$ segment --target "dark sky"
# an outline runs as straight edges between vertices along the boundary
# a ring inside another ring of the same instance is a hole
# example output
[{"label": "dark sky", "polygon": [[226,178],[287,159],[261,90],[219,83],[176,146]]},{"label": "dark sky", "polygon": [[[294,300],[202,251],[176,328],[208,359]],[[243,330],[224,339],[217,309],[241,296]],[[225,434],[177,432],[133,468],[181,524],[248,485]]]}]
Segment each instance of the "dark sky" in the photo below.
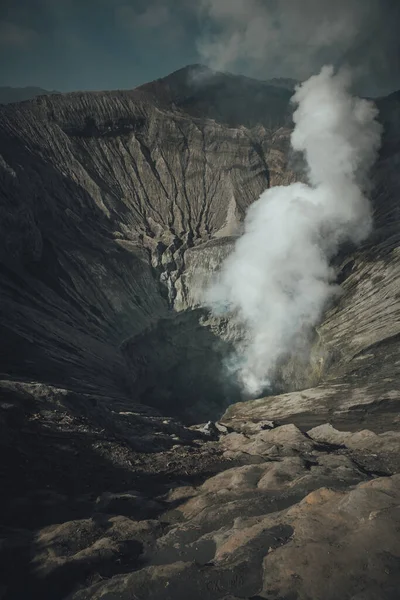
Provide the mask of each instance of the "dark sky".
[{"label": "dark sky", "polygon": [[329,62],[338,65],[347,63],[352,66],[361,91],[373,95],[400,89],[400,0],[86,0],[2,0],[0,10],[0,85],[20,86],[33,85],[63,91],[82,89],[90,90],[128,88],[167,74],[187,64],[201,62],[215,68],[265,79],[278,76],[304,79]]},{"label": "dark sky", "polygon": [[2,0],[0,11],[0,48],[1,52],[0,73],[0,85],[20,86],[33,85],[64,91],[81,89],[92,90],[120,88],[129,88],[151,79],[162,76],[173,70],[198,59],[193,39],[195,27],[191,15],[175,15],[157,8],[156,3],[147,3],[155,9],[150,12],[143,3],[117,0]]}]

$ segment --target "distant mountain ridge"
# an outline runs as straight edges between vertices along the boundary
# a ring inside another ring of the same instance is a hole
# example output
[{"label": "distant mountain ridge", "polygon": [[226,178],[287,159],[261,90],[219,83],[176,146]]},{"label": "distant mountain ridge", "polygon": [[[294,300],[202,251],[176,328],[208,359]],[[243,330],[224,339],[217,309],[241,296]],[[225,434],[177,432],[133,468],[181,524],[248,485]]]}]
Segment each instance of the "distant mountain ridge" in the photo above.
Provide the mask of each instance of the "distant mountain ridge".
[{"label": "distant mountain ridge", "polygon": [[6,104],[28,100],[32,99],[38,96],[45,95],[50,95],[60,93],[54,90],[50,91],[39,87],[32,86],[22,87],[18,87],[0,86],[0,104]]},{"label": "distant mountain ridge", "polygon": [[297,82],[293,80],[283,79],[268,80],[264,81],[241,75],[215,71],[201,64],[193,64],[178,70],[163,78],[147,83],[136,88],[137,91],[143,92],[157,102],[161,101],[174,106],[196,118],[209,118],[233,127],[241,126],[252,127],[258,124],[273,128],[279,123],[283,125],[290,125],[291,121],[290,99]]},{"label": "distant mountain ridge", "polygon": [[[277,108],[279,114],[298,82],[291,79],[279,78],[263,81],[247,77],[217,72],[203,65],[193,63],[161,79],[141,85],[133,89],[141,90],[173,103],[185,109],[189,108],[191,103],[200,101],[199,115],[204,116],[201,111],[209,112],[211,117],[220,117],[222,112],[232,124],[237,121],[238,99],[240,92],[237,86],[245,90],[243,101],[247,102],[247,90],[249,86],[253,89],[259,105],[258,115],[262,122],[262,115],[265,111],[265,100],[267,100],[269,112],[276,113]],[[22,87],[0,86],[0,104],[9,104],[33,99],[39,96],[61,94],[56,90],[47,90],[41,87],[31,86]],[[210,102],[210,93],[214,100],[210,106],[206,106],[207,102],[201,102],[203,93],[208,97],[204,99]],[[229,107],[229,99],[233,95],[235,99],[235,107]],[[243,105],[240,111],[240,118],[243,119]],[[282,112],[287,112],[285,107]]]}]

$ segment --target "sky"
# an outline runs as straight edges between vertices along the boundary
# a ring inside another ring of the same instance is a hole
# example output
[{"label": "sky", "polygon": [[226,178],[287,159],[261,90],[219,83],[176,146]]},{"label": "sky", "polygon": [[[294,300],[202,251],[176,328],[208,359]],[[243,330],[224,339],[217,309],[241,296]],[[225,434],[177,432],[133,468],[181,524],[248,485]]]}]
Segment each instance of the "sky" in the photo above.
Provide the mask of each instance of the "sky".
[{"label": "sky", "polygon": [[57,91],[120,89],[128,89],[172,72],[188,64],[202,63],[216,69],[267,79],[274,77],[288,77],[304,80],[328,63],[351,66],[361,93],[372,95],[385,94],[400,88],[400,0],[2,0],[0,8],[0,85],[18,87],[31,85]]}]

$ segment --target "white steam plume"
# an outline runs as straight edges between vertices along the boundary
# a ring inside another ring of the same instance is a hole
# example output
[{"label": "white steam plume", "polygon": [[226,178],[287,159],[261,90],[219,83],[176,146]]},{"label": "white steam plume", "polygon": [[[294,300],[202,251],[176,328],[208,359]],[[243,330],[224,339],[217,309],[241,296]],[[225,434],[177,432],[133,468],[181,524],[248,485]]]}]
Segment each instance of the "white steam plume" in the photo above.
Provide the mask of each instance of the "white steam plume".
[{"label": "white steam plume", "polygon": [[255,396],[268,386],[278,360],[292,349],[301,333],[317,323],[328,300],[337,289],[333,282],[334,274],[329,264],[342,242],[360,243],[370,233],[372,222],[369,201],[365,195],[368,171],[374,162],[380,143],[381,128],[376,119],[377,111],[372,102],[352,97],[349,91],[350,77],[348,72],[335,73],[333,67],[324,67],[319,75],[312,77],[298,88],[293,98],[297,108],[294,114],[295,127],[291,139],[293,150],[304,152],[308,165],[308,185],[301,183],[269,189],[250,208],[246,217],[244,235],[237,241],[234,251],[223,264],[218,280],[207,292],[207,302],[216,314],[222,308],[236,314],[245,331],[245,338],[237,354],[237,374],[247,392]]}]

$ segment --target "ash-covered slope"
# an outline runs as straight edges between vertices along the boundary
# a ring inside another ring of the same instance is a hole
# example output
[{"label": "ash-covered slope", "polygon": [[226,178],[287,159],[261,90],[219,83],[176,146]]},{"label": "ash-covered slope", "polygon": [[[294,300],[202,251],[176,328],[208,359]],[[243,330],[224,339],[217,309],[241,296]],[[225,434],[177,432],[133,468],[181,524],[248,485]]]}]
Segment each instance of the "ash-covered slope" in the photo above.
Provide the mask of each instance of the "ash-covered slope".
[{"label": "ash-covered slope", "polygon": [[[183,427],[171,414],[192,422],[216,418],[240,393],[222,377],[221,361],[229,349],[230,324],[211,319],[196,304],[198,286],[229,251],[247,208],[268,185],[287,184],[300,176],[289,153],[290,120],[289,93],[270,85],[223,75],[192,86],[193,67],[158,82],[127,92],[83,93],[50,96],[0,109],[0,334],[0,429],[2,450],[1,557],[6,573],[0,591],[4,600],[25,598],[159,600],[258,598],[327,599],[397,598],[400,548],[398,541],[398,430],[399,303],[398,292],[400,104],[398,93],[378,101],[386,136],[374,176],[375,232],[363,247],[338,257],[337,270],[344,294],[322,322],[313,352],[317,358],[301,377],[290,363],[284,377],[289,390],[315,381],[317,388],[231,406],[224,417],[227,427],[205,429]],[[342,431],[326,426],[310,429],[330,421]]]},{"label": "ash-covered slope", "polygon": [[249,204],[255,200],[266,186],[287,181],[286,156],[287,132],[278,121],[272,132],[260,126],[250,130],[243,127],[232,128],[214,121],[194,118],[160,98],[156,101],[142,90],[129,92],[79,93],[47,97],[3,108],[0,114],[1,158],[1,244],[3,311],[1,343],[4,349],[1,369],[4,377],[26,377],[82,391],[99,391],[113,395],[125,392],[135,380],[135,367],[127,367],[121,349],[123,342],[154,326],[160,318],[168,318],[172,303],[186,308],[186,300],[182,279],[186,250],[209,240],[235,233]]}]

